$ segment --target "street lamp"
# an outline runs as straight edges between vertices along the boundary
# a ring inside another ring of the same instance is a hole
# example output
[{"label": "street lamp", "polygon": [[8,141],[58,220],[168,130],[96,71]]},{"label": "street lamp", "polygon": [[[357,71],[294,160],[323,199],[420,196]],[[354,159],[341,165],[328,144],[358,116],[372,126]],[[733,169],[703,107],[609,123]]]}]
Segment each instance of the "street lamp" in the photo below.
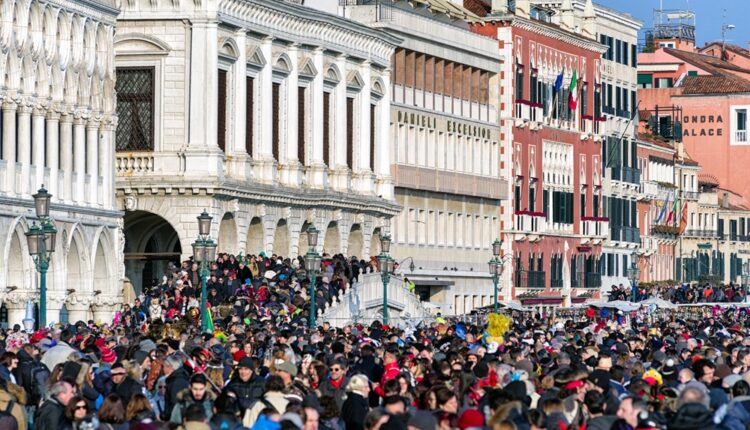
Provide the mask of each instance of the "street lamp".
[{"label": "street lamp", "polygon": [[747,293],[748,281],[750,277],[750,262],[746,261],[743,265],[742,281],[743,295],[743,302],[747,303]]},{"label": "street lamp", "polygon": [[319,269],[321,265],[322,257],[318,254],[316,250],[319,232],[313,225],[310,225],[306,232],[308,240],[309,249],[305,256],[305,269],[308,274],[310,282],[310,304],[309,327],[314,330],[316,324],[316,310],[315,299],[316,273]]},{"label": "street lamp", "polygon": [[46,327],[46,274],[48,270],[51,257],[55,247],[57,231],[52,220],[49,216],[49,211],[51,195],[43,186],[33,195],[36,215],[39,220],[39,225],[33,222],[26,234],[29,253],[35,264],[36,269],[40,275],[40,294],[39,327]]},{"label": "street lamp", "polygon": [[632,256],[632,260],[631,267],[627,269],[627,276],[631,283],[632,297],[632,302],[636,302],[637,296],[637,285],[639,278],[640,274],[640,270],[638,264],[640,256],[637,252],[633,252]]},{"label": "street lamp", "polygon": [[493,309],[496,314],[498,311],[498,286],[499,278],[502,272],[502,263],[499,257],[501,253],[502,245],[502,241],[497,239],[492,243],[493,254],[493,258],[488,262],[489,268],[489,272],[492,277],[494,288],[494,305]]},{"label": "street lamp", "polygon": [[200,264],[201,288],[201,330],[204,332],[208,331],[208,311],[206,303],[207,297],[206,285],[209,272],[209,263],[216,260],[216,254],[217,244],[209,237],[210,233],[212,217],[205,210],[197,217],[199,229],[199,236],[192,245],[193,249],[193,259]]},{"label": "street lamp", "polygon": [[385,235],[381,237],[381,252],[377,259],[383,285],[383,324],[388,324],[388,312],[387,289],[390,276],[394,269],[395,263],[394,259],[390,257],[389,252],[391,243],[391,239],[389,235]]}]

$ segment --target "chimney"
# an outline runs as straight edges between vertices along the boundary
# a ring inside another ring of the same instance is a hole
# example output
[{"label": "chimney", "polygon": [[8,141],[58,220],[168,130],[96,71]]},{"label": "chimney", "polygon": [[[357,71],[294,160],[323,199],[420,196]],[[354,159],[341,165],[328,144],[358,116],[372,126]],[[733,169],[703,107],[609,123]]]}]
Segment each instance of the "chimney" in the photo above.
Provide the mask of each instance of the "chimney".
[{"label": "chimney", "polygon": [[585,37],[592,39],[596,39],[596,16],[593,3],[593,0],[587,0],[584,10],[583,15],[583,23],[582,32]]},{"label": "chimney", "polygon": [[728,209],[729,205],[729,197],[728,192],[724,191],[723,193],[722,191],[721,207],[724,209]]},{"label": "chimney", "polygon": [[530,18],[530,0],[516,0],[515,12],[516,16],[524,18]]},{"label": "chimney", "polygon": [[491,10],[491,14],[494,15],[499,15],[508,13],[508,0],[492,0]]},{"label": "chimney", "polygon": [[562,29],[569,31],[574,31],[575,27],[575,20],[574,13],[572,5],[571,0],[563,0],[561,6],[560,25]]}]

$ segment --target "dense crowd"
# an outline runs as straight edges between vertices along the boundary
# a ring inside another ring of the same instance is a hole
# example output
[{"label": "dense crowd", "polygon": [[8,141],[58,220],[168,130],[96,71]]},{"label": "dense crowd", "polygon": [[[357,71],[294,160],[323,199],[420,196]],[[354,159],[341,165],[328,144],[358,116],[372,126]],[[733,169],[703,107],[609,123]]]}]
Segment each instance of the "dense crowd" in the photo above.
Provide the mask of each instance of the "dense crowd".
[{"label": "dense crowd", "polygon": [[[304,310],[306,278],[299,270],[299,261],[260,256],[248,259],[220,256],[211,273],[212,308],[229,305],[225,314],[215,309],[212,332],[201,332],[195,267],[188,262],[168,273],[135,302],[125,305],[111,324],[79,321],[71,325],[58,324],[29,333],[16,326],[0,335],[0,430],[106,429],[267,430],[480,430],[561,430],[700,429],[745,430],[750,424],[750,319],[743,308],[706,309],[706,313],[688,314],[672,312],[628,313],[583,309],[544,315],[535,314],[489,315],[487,323],[475,324],[441,316],[416,326],[393,327],[376,322],[335,328],[324,322],[313,329],[308,328]],[[316,292],[323,305],[340,294],[360,272],[374,270],[370,263],[335,256],[328,258]]]},{"label": "dense crowd", "polygon": [[[746,297],[746,290],[741,285],[735,284],[718,285],[708,283],[704,284],[651,285],[638,285],[636,289],[636,301],[640,302],[652,298],[660,298],[673,303],[686,304],[709,303],[735,303],[744,302]],[[609,300],[622,300],[633,301],[633,290],[631,285],[620,285],[611,288],[609,295]]]}]

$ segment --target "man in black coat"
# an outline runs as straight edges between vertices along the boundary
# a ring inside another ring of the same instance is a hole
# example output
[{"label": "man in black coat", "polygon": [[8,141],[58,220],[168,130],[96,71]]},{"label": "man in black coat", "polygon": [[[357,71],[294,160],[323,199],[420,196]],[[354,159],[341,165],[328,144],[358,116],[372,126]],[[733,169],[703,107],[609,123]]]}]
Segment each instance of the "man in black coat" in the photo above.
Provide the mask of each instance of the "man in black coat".
[{"label": "man in black coat", "polygon": [[263,396],[265,382],[264,379],[257,375],[255,371],[255,366],[253,360],[248,357],[243,357],[239,362],[236,372],[223,391],[231,391],[236,394],[242,413],[255,402]]},{"label": "man in black coat", "polygon": [[128,375],[126,370],[120,362],[113,364],[110,375],[113,383],[112,391],[120,397],[123,403],[123,407],[126,409],[130,399],[137,394],[143,394],[144,390],[142,385],[132,377]]},{"label": "man in black coat", "polygon": [[163,421],[169,421],[174,407],[178,402],[178,394],[189,387],[190,375],[184,367],[182,362],[178,355],[174,354],[169,356],[164,360],[163,369],[166,379],[165,403]]},{"label": "man in black coat", "polygon": [[19,361],[18,365],[13,371],[17,384],[24,388],[27,394],[27,405],[38,405],[45,393],[46,389],[46,381],[50,374],[46,366],[39,361],[39,351],[37,347],[27,343],[23,348],[18,351],[18,357]]},{"label": "man in black coat", "polygon": [[49,391],[50,396],[39,408],[35,413],[34,426],[34,430],[48,430],[58,428],[64,421],[64,409],[70,401],[75,395],[74,387],[69,383],[65,381],[59,381],[52,386]]}]

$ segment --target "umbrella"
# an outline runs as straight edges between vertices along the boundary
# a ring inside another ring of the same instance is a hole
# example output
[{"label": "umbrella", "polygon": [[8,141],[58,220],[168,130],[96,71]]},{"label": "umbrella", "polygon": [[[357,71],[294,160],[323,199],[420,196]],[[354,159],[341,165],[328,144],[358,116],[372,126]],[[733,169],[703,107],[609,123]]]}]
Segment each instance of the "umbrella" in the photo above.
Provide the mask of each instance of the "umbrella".
[{"label": "umbrella", "polygon": [[647,306],[654,305],[660,309],[677,309],[678,306],[670,302],[660,298],[651,298],[641,302],[641,305]]}]

